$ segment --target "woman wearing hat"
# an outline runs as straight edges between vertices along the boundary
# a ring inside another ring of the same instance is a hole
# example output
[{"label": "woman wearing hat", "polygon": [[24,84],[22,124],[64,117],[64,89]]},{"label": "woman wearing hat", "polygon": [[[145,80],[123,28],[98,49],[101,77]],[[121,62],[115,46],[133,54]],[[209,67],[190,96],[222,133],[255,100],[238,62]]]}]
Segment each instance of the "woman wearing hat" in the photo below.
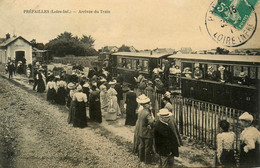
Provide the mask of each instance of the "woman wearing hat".
[{"label": "woman wearing hat", "polygon": [[47,93],[47,101],[51,101],[49,102],[54,103],[56,95],[55,86],[54,78],[50,78],[48,82],[46,87]]},{"label": "woman wearing hat", "polygon": [[73,96],[73,97],[72,101],[75,102],[75,111],[73,119],[73,127],[76,127],[83,128],[87,126],[87,120],[86,111],[87,95],[82,92],[82,88],[80,84],[79,86],[78,84],[77,91]]},{"label": "woman wearing hat", "polygon": [[247,74],[244,72],[240,72],[239,76],[237,77],[239,77],[238,84],[243,85],[250,85],[251,81],[250,83],[250,78],[248,78]]},{"label": "woman wearing hat", "polygon": [[179,149],[178,149],[182,144],[181,138],[175,122],[172,116],[172,113],[167,110],[168,109],[162,108],[164,109],[161,109],[157,115],[158,115],[159,119],[155,122],[154,129],[155,150],[160,156],[160,167],[173,167],[174,159],[174,157],[178,157],[179,155]]},{"label": "woman wearing hat", "polygon": [[220,65],[217,72],[217,80],[223,83],[228,82],[229,82],[230,78],[230,74],[223,65]]},{"label": "woman wearing hat", "polygon": [[72,99],[70,96],[70,91],[75,89],[75,84],[71,82],[69,84],[68,82],[67,89],[67,97],[66,95],[67,99],[67,103],[66,104],[68,108],[70,108],[70,104]]},{"label": "woman wearing hat", "polygon": [[183,73],[186,78],[192,78],[191,74],[192,74],[190,67],[185,67]]},{"label": "woman wearing hat", "polygon": [[150,110],[150,99],[143,94],[137,98],[137,102],[144,107],[143,108],[138,114],[138,117],[136,129],[135,131],[137,136],[139,140],[138,152],[140,161],[145,163],[146,164],[151,164],[152,162],[152,158],[153,152],[152,148],[153,144],[153,134],[154,117],[151,111]]},{"label": "woman wearing hat", "polygon": [[209,66],[207,72],[207,79],[215,81],[217,80],[217,73],[212,66]]},{"label": "woman wearing hat", "polygon": [[202,70],[201,71],[199,66],[196,66],[194,72],[194,78],[197,79],[201,79],[203,77]]},{"label": "woman wearing hat", "polygon": [[100,101],[101,111],[102,115],[108,114],[107,113],[109,104],[109,100],[107,92],[107,88],[105,84],[104,86],[103,83],[100,87]]},{"label": "woman wearing hat", "polygon": [[89,101],[89,116],[92,121],[100,123],[102,122],[101,106],[100,103],[100,92],[97,88],[96,90],[96,85],[93,85],[92,88],[92,92],[90,92]]},{"label": "woman wearing hat", "polygon": [[116,84],[116,81],[114,80],[107,83],[111,86],[110,87],[108,90],[108,96],[110,101],[109,104],[108,110],[109,110],[106,116],[106,120],[116,120],[116,116],[122,115],[121,114],[120,107],[119,107],[117,99],[117,93],[115,89],[114,88]]},{"label": "woman wearing hat", "polygon": [[256,166],[260,166],[260,147],[259,149],[260,141],[260,133],[256,128],[251,125],[253,121],[253,116],[247,112],[245,112],[239,117],[240,123],[241,125],[244,129],[240,135],[240,142],[241,140],[240,147],[240,158],[239,160],[240,166],[251,167]]},{"label": "woman wearing hat", "polygon": [[72,101],[72,99],[74,95],[77,91],[76,89],[76,85],[74,83],[70,83],[69,82],[68,87],[70,90],[68,97],[68,102],[66,103],[70,105],[69,108],[68,122],[70,125],[73,121],[73,119],[75,111],[75,103],[76,102]]},{"label": "woman wearing hat", "polygon": [[43,93],[45,89],[46,84],[45,83],[46,78],[44,74],[44,70],[45,69],[41,68],[40,67],[39,72],[36,77],[36,78],[38,81],[37,92]]},{"label": "woman wearing hat", "polygon": [[136,101],[136,93],[132,90],[134,90],[134,86],[130,85],[132,86],[129,86],[129,90],[126,94],[126,102],[125,100],[126,106],[126,116],[125,125],[135,126],[137,118],[136,110],[138,105]]},{"label": "woman wearing hat", "polygon": [[67,86],[66,82],[60,79],[57,81],[57,90],[56,103],[61,105],[65,105],[66,103],[66,99],[65,101],[66,95],[66,84]]}]

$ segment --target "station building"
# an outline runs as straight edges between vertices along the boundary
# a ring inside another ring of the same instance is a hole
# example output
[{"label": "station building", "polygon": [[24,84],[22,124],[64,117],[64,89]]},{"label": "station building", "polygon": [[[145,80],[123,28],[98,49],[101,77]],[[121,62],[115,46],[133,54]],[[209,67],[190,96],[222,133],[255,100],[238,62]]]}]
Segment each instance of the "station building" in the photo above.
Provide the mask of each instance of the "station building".
[{"label": "station building", "polygon": [[26,61],[26,64],[32,64],[32,46],[30,42],[24,38],[20,36],[16,37],[17,36],[10,37],[10,34],[6,34],[6,38],[0,38],[0,63],[7,63],[9,59],[10,60],[15,60],[15,62],[22,61]]}]

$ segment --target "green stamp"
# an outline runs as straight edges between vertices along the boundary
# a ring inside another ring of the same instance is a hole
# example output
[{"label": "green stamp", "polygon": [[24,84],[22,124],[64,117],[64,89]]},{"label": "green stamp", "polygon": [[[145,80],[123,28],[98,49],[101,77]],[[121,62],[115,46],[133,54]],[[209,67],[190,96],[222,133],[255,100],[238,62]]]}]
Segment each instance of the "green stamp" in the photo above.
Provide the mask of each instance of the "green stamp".
[{"label": "green stamp", "polygon": [[213,13],[235,27],[236,28],[240,30],[242,30],[250,17],[250,16],[254,9],[258,1],[259,0],[218,0],[218,2],[215,7],[213,11]]}]

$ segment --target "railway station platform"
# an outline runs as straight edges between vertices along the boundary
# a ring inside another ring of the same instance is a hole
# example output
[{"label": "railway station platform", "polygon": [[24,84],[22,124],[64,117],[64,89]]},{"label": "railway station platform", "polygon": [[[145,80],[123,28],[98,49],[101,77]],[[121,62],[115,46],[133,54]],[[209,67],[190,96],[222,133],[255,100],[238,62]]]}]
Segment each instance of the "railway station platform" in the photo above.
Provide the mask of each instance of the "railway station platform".
[{"label": "railway station platform", "polygon": [[[180,155],[178,158],[175,158],[175,166],[180,167],[212,167],[214,163],[214,157],[215,151],[205,144],[198,141],[190,138],[186,136],[182,136],[183,142],[184,142],[184,146],[180,147],[179,151]],[[128,143],[133,144],[134,133],[135,127],[133,126],[125,126],[125,117],[123,114],[122,117],[117,119],[116,121],[106,121],[103,117],[103,120],[101,124],[94,123],[89,121],[89,125],[91,128],[100,127],[105,130],[118,137],[124,141]],[[10,78],[11,81],[20,85],[24,87],[33,92],[37,92],[36,91],[32,91],[33,83],[24,75],[16,74],[11,80]],[[0,64],[0,75],[4,78],[9,80],[8,76],[9,75],[4,72],[4,66]],[[64,115],[65,115],[69,114],[65,111],[68,109],[64,108]],[[153,166],[158,168],[158,165]],[[88,108],[87,110],[87,116],[88,114]],[[42,95],[44,94],[38,94],[40,95],[38,96]],[[64,121],[64,123],[67,122],[68,121]],[[43,95],[46,96],[46,94]]]}]

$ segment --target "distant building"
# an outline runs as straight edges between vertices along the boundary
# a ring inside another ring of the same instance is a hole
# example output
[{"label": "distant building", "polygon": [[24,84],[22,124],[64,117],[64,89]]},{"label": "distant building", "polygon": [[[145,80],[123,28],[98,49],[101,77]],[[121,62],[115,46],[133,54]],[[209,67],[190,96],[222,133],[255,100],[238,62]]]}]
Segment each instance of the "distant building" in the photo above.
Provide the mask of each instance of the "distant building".
[{"label": "distant building", "polygon": [[167,48],[156,48],[158,49],[154,49],[153,52],[156,53],[160,53],[173,54],[175,53],[175,49]]},{"label": "distant building", "polygon": [[49,58],[48,50],[40,50],[34,47],[32,49],[32,57],[33,61],[40,61],[42,62],[47,61],[51,58]]},{"label": "distant building", "polygon": [[119,48],[115,46],[107,46],[103,47],[101,52],[104,53],[112,53],[117,52]]},{"label": "distant building", "polygon": [[192,53],[192,49],[189,47],[182,47],[180,50],[181,53],[184,54],[191,54]]},{"label": "distant building", "polygon": [[206,50],[206,54],[217,54],[217,50],[216,49],[212,49],[210,50]]},{"label": "distant building", "polygon": [[32,47],[31,43],[22,37],[21,36],[17,37],[16,36],[10,37],[10,34],[6,34],[6,39],[0,38],[0,62],[3,63],[7,63],[9,59],[10,60],[15,60],[16,62],[25,60],[26,62],[26,64],[32,64]]}]

